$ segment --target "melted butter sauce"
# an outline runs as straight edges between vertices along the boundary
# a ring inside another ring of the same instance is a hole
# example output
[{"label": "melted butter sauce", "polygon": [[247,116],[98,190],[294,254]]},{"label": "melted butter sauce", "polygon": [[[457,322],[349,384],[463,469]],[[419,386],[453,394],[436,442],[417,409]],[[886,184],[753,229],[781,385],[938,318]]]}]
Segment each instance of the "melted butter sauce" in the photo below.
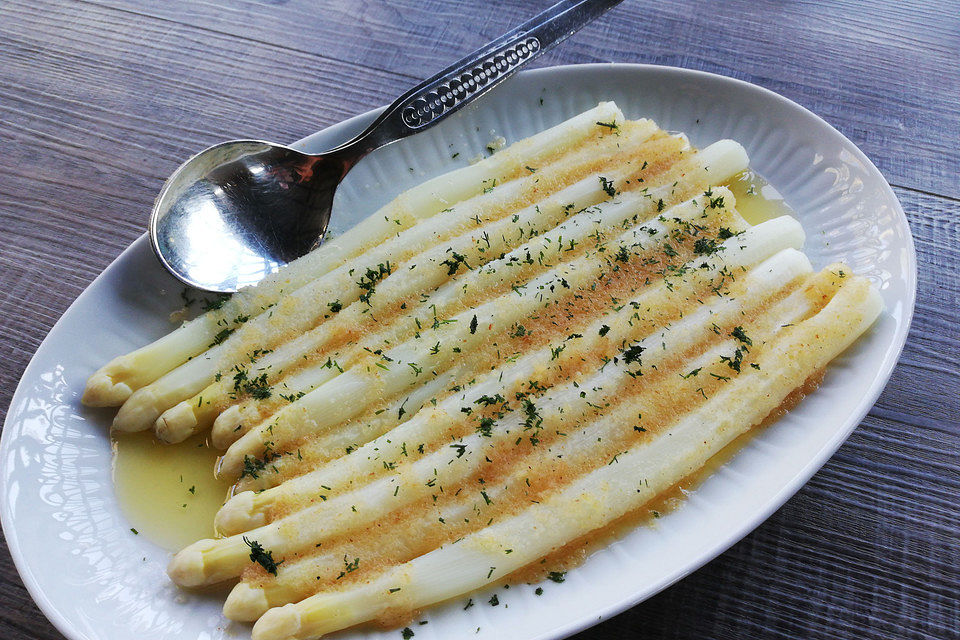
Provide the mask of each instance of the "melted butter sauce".
[{"label": "melted butter sauce", "polygon": [[137,533],[167,550],[177,550],[200,539],[214,536],[213,519],[226,497],[231,483],[215,479],[213,471],[218,453],[203,436],[196,436],[178,444],[170,445],[157,441],[150,431],[137,433],[113,433],[113,477],[116,494],[123,513]]},{"label": "melted butter sauce", "polygon": [[782,196],[763,178],[758,174],[749,169],[733,177],[724,185],[730,189],[736,198],[736,209],[750,225],[754,225],[784,215],[790,215],[795,217],[795,213],[786,203]]},{"label": "melted butter sauce", "polygon": [[[196,436],[178,444],[171,445],[158,442],[150,432],[136,433],[114,433],[113,438],[113,476],[116,494],[123,513],[137,533],[166,549],[177,550],[197,540],[216,536],[213,525],[215,515],[226,498],[231,483],[214,478],[215,463],[219,454],[204,436]],[[747,169],[725,184],[736,196],[736,208],[751,226],[782,215],[794,215],[780,194],[759,175]],[[749,437],[741,437],[737,443],[716,456],[701,470],[645,507],[641,512],[609,527],[606,535],[590,535],[591,540],[609,542],[610,535],[637,526],[672,510],[682,502],[684,492],[722,465]],[[560,566],[568,567],[577,565],[596,545],[574,542],[557,554],[520,572],[514,579],[537,581],[539,568],[543,574]]]}]

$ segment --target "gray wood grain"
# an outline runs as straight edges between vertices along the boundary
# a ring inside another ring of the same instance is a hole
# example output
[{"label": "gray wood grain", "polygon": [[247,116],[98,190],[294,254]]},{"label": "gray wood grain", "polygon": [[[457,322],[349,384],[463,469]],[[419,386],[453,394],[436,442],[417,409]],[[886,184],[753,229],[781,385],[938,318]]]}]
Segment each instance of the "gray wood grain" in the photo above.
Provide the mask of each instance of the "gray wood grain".
[{"label": "gray wood grain", "polygon": [[[802,491],[746,539],[693,575],[635,608],[582,634],[577,638],[957,638],[960,627],[960,374],[960,146],[960,9],[956,2],[679,2],[628,1],[601,23],[586,27],[541,64],[599,61],[652,62],[714,71],[756,82],[810,107],[862,147],[893,183],[911,222],[920,261],[918,308],[905,353],[881,399],[852,437]],[[0,4],[0,353],[0,408],[4,409],[32,352],[73,299],[143,228],[150,204],[163,179],[188,153],[220,139],[242,135],[289,141],[387,101],[414,82],[550,3],[546,1],[489,3],[413,0],[312,3],[302,1],[171,3],[160,0],[12,1]],[[33,605],[4,550],[0,555],[0,638],[15,640],[61,638]]]},{"label": "gray wood grain", "polygon": [[[784,2],[777,0],[730,0],[723,2],[668,0],[654,3],[634,1],[619,6],[605,19],[587,27],[561,48],[545,55],[538,64],[617,61],[665,64],[716,72],[761,84],[812,109],[857,142],[894,184],[960,197],[960,173],[954,170],[960,160],[960,124],[955,103],[960,90],[960,27],[956,18],[960,5],[955,2],[896,2],[849,0],[837,2]],[[336,3],[306,11],[299,2],[262,3],[218,1],[197,4],[189,14],[164,0],[94,0],[98,3],[175,22],[188,21],[212,34],[229,34],[256,42],[268,42],[314,55],[321,61],[347,62],[359,72],[385,70],[407,79],[422,79],[550,4],[552,0],[496,2],[496,11],[483,2],[428,2],[412,0]]]}]

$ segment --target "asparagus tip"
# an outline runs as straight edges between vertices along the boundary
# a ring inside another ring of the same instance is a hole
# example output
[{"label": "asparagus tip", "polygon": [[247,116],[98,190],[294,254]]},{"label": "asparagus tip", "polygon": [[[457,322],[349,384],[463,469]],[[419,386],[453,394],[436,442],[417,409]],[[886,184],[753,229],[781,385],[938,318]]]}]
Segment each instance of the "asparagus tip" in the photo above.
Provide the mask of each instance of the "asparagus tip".
[{"label": "asparagus tip", "polygon": [[188,546],[173,556],[167,568],[167,572],[172,581],[181,586],[190,587],[200,586],[206,584],[205,566],[203,552],[216,545],[214,540],[201,540]]},{"label": "asparagus tip", "polygon": [[254,622],[271,608],[263,589],[251,586],[246,583],[242,582],[236,585],[228,595],[223,607],[223,614],[228,619],[243,622]]},{"label": "asparagus tip", "polygon": [[234,443],[218,461],[215,470],[216,477],[235,481],[240,478],[244,458],[246,454],[242,448]]},{"label": "asparagus tip", "polygon": [[81,401],[84,405],[94,407],[103,407],[118,406],[124,403],[133,391],[127,384],[114,382],[108,375],[102,372],[95,372],[88,380]]},{"label": "asparagus tip", "polygon": [[252,529],[267,524],[263,514],[256,511],[254,507],[254,492],[247,490],[239,493],[230,498],[217,513],[214,522],[215,530],[224,535],[231,535]]},{"label": "asparagus tip", "polygon": [[181,402],[164,412],[156,421],[154,425],[155,434],[161,441],[172,444],[181,442],[196,432],[197,420],[192,406],[185,402]]},{"label": "asparagus tip", "polygon": [[218,415],[214,421],[211,432],[213,445],[218,449],[225,450],[241,435],[238,428],[241,424],[242,420],[242,413],[239,405],[232,405]]},{"label": "asparagus tip", "polygon": [[294,605],[289,604],[282,607],[272,608],[265,612],[255,624],[252,631],[252,640],[291,640],[297,638],[302,626],[299,612]]},{"label": "asparagus tip", "polygon": [[113,429],[120,431],[132,432],[145,430],[151,428],[161,412],[156,407],[160,403],[152,391],[146,388],[141,388],[135,392],[123,403],[113,421]]}]

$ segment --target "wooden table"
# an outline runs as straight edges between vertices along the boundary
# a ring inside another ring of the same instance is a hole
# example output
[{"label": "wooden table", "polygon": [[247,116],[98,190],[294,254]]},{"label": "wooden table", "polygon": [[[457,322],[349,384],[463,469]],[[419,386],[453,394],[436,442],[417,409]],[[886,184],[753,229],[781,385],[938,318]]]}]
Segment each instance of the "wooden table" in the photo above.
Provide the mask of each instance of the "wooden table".
[{"label": "wooden table", "polygon": [[[647,602],[578,636],[582,638],[959,638],[960,630],[960,245],[960,4],[953,2],[790,2],[766,0],[628,2],[541,59],[540,65],[604,61],[657,63],[706,70],[744,79],[779,92],[823,116],[864,150],[891,182],[909,217],[919,257],[919,292],[913,328],[901,361],[880,400],[849,440],[814,479],[760,528],[709,565]],[[405,88],[542,9],[550,0],[500,2],[420,0],[332,0],[321,4],[299,0],[211,0],[201,3],[154,0],[8,0],[0,5],[0,258],[0,407],[6,408],[21,373],[47,331],[84,287],[143,231],[151,203],[164,178],[190,153],[219,140],[238,136],[289,141],[391,100]],[[0,639],[17,640],[60,638],[30,600],[5,550],[0,553]]]}]

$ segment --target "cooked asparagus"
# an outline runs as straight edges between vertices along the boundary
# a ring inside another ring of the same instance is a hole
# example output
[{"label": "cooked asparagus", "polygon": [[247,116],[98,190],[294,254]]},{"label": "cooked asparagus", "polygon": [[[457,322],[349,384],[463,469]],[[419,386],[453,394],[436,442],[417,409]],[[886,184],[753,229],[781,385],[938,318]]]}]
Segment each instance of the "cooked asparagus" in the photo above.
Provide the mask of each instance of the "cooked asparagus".
[{"label": "cooked asparagus", "polygon": [[222,538],[198,541],[174,556],[168,571],[176,583],[194,586],[241,578],[224,605],[227,618],[256,622],[254,638],[306,639],[359,623],[427,606],[495,581],[642,506],[701,466],[719,449],[771,413],[783,399],[866,330],[881,309],[877,292],[841,264],[815,273],[800,249],[805,238],[798,222],[786,216],[751,226],[737,213],[735,196],[722,185],[747,168],[747,154],[737,143],[723,140],[697,152],[682,134],[668,134],[649,121],[627,121],[612,102],[596,108],[467,168],[442,176],[402,195],[355,229],[150,346],[116,359],[90,377],[84,402],[120,406],[114,429],[153,429],[160,439],[173,443],[211,427],[214,445],[226,449],[216,471],[237,483],[215,520]]}]

